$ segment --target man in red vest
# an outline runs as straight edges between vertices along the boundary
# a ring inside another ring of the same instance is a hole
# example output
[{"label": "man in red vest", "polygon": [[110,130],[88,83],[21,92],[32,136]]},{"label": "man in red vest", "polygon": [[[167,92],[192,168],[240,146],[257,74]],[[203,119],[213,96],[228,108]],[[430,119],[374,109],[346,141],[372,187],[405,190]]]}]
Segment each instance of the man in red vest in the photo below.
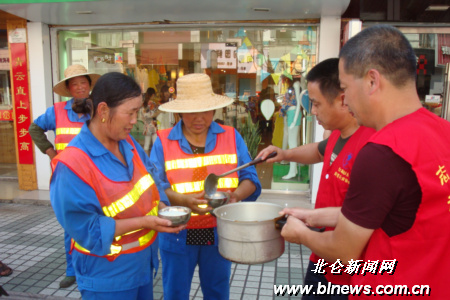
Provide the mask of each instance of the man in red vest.
[{"label": "man in red vest", "polygon": [[[30,136],[35,144],[43,154],[47,154],[51,160],[67,146],[67,145],[79,132],[83,124],[90,119],[88,112],[78,111],[77,108],[78,104],[88,97],[97,80],[101,75],[87,72],[84,66],[75,64],[68,67],[64,73],[65,78],[59,82],[54,86],[53,91],[59,95],[65,97],[71,97],[71,99],[65,102],[57,102],[54,106],[47,108],[46,112],[34,120],[29,129]],[[71,286],[75,281],[75,274],[72,265],[72,259],[69,253],[71,241],[70,237],[65,232],[65,238],[66,260],[67,264],[66,271],[66,276],[60,283],[60,288],[65,288]],[[55,139],[54,146],[48,139],[45,132],[52,130],[55,132]]]},{"label": "man in red vest", "polygon": [[[285,150],[272,146],[266,148],[257,156],[265,158],[269,154],[276,151],[278,155],[267,162],[278,162],[284,160],[292,161],[304,164],[310,164],[323,162],[323,168],[315,208],[329,208],[325,210],[317,210],[298,208],[292,208],[285,210],[291,215],[305,220],[311,226],[329,226],[328,230],[332,230],[333,226],[327,223],[327,215],[329,211],[334,215],[340,210],[350,182],[350,175],[355,158],[361,148],[375,131],[370,128],[359,125],[344,103],[344,95],[339,83],[338,72],[339,58],[330,58],[319,63],[310,70],[306,77],[309,97],[312,104],[311,112],[325,129],[332,131],[330,136],[322,141],[301,146],[296,148]],[[330,268],[325,269],[326,273],[318,274],[313,272],[320,257],[314,253],[310,256],[310,261],[305,278],[305,284],[312,285],[315,292],[320,281],[323,286],[329,283],[342,285],[350,283],[350,277],[344,274],[332,275]],[[304,299],[341,299],[347,299],[345,295],[324,295],[316,296],[312,294],[304,297]]]},{"label": "man in red vest", "polygon": [[339,76],[345,96],[345,102],[360,123],[378,130],[361,150],[355,162],[351,176],[350,185],[341,210],[337,215],[335,230],[323,233],[311,232],[303,221],[290,216],[281,234],[289,241],[303,244],[322,257],[331,262],[348,262],[351,267],[342,270],[352,275],[350,296],[369,299],[376,295],[404,296],[419,295],[430,295],[435,299],[447,299],[449,292],[445,277],[450,266],[448,251],[450,236],[444,232],[450,225],[450,179],[448,171],[450,167],[450,123],[423,108],[416,90],[416,56],[407,38],[396,28],[386,25],[375,25],[364,30],[348,41],[340,51]]}]

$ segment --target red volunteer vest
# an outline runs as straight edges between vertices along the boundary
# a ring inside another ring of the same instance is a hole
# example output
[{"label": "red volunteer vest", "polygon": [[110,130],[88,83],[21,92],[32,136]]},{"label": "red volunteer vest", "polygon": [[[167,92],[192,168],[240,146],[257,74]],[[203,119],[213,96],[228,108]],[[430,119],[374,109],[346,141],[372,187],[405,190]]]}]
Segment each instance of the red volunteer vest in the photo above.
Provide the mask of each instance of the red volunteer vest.
[{"label": "red volunteer vest", "polygon": [[[340,131],[334,130],[328,139],[324,155],[324,159],[320,182],[316,201],[315,208],[332,207],[338,207],[342,206],[350,181],[350,174],[356,157],[361,148],[366,144],[369,139],[375,132],[375,130],[361,125],[356,132],[351,136],[331,165],[330,162],[333,150],[340,136]],[[349,284],[351,276],[346,273],[339,274],[332,274],[330,266],[333,263],[327,262],[329,264],[324,269],[326,272],[325,276],[328,281],[339,285]],[[316,263],[321,258],[312,252],[310,260]],[[335,228],[328,228],[325,230],[332,230]]]},{"label": "red volunteer vest", "polygon": [[[447,278],[450,262],[449,250],[450,244],[450,236],[447,231],[450,226],[450,137],[450,123],[422,108],[417,111],[393,122],[386,126],[372,137],[370,142],[388,146],[398,155],[410,164],[418,179],[422,192],[422,200],[417,212],[415,221],[411,229],[406,232],[390,238],[380,229],[375,230],[362,256],[363,262],[372,261],[397,260],[397,265],[393,275],[368,273],[364,276],[355,274],[352,278],[352,284],[364,284],[371,285],[373,290],[379,285],[407,285],[410,290],[416,285],[430,285],[431,299],[447,299],[450,294]],[[363,294],[360,298],[374,298]]]},{"label": "red volunteer vest", "polygon": [[59,102],[54,104],[55,118],[56,125],[55,134],[55,148],[58,153],[65,149],[67,145],[80,131],[82,126],[83,126],[84,122],[73,122],[69,120],[68,114],[66,109],[64,109],[66,102]]},{"label": "red volunteer vest", "polygon": [[[218,175],[233,169],[237,167],[237,154],[234,128],[220,125],[226,132],[218,134],[215,148],[211,152],[204,154],[186,154],[181,148],[178,141],[167,139],[172,128],[157,131],[158,135],[161,140],[164,154],[166,175],[173,190],[183,194],[198,193],[204,190],[204,180],[208,174],[213,173]],[[209,214],[203,215],[198,215],[193,213],[187,225],[187,229],[211,228],[216,226],[216,218]],[[237,187],[239,183],[237,172],[235,172],[219,180],[218,191],[234,191]]]},{"label": "red volunteer vest", "polygon": [[[135,148],[132,140],[128,136],[127,140],[133,147],[133,160],[134,170],[132,179],[129,181],[116,182],[109,179],[102,173],[85,152],[78,148],[74,147],[68,147],[54,158],[51,162],[53,172],[59,162],[65,165],[96,192],[99,202],[105,215],[116,220],[143,216],[148,215],[156,216],[158,212],[159,194],[156,185],[141,160],[138,153]],[[149,229],[140,229],[115,238],[111,247],[111,253],[104,257],[110,260],[114,260],[120,254],[134,253],[143,250],[152,244],[158,234],[154,231]],[[75,241],[73,245],[76,250],[85,254],[91,255],[88,250],[84,248]]]}]

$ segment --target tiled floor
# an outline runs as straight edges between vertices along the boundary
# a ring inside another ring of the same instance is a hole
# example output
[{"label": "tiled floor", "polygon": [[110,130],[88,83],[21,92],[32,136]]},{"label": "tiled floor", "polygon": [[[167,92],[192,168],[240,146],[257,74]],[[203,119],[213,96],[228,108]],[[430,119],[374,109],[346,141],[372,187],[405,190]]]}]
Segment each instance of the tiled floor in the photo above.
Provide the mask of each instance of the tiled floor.
[{"label": "tiled floor", "polygon": [[[76,285],[66,289],[59,289],[59,281],[64,277],[65,267],[65,258],[63,242],[63,231],[56,219],[49,203],[49,191],[19,191],[17,181],[12,180],[0,181],[0,259],[14,270],[13,274],[8,277],[0,277],[0,285],[12,294],[12,299],[80,299],[80,294]],[[254,265],[232,264],[230,295],[230,299],[275,299],[273,288],[274,284],[302,284],[310,253],[310,249],[287,243],[284,254],[276,260],[265,264]],[[296,194],[277,192],[267,192],[262,194],[258,201],[277,203],[283,206],[294,206],[311,207],[305,192]],[[199,281],[198,271],[194,273],[191,291],[191,300],[203,299]],[[154,299],[163,299],[161,271],[154,280]]]},{"label": "tiled floor", "polygon": [[[0,203],[0,259],[14,270],[13,274],[8,277],[0,277],[0,284],[8,291],[14,292],[56,296],[68,298],[81,298],[76,285],[66,289],[59,289],[58,283],[63,278],[65,269],[65,261],[63,241],[63,231],[54,216],[52,209],[48,206]],[[230,299],[274,299],[273,284],[302,284],[310,252],[307,248],[287,243],[284,254],[276,260],[265,264],[254,265],[232,264]],[[197,271],[194,275],[191,292],[191,299],[203,299]],[[154,299],[163,299],[161,275],[160,272],[154,280]]]}]

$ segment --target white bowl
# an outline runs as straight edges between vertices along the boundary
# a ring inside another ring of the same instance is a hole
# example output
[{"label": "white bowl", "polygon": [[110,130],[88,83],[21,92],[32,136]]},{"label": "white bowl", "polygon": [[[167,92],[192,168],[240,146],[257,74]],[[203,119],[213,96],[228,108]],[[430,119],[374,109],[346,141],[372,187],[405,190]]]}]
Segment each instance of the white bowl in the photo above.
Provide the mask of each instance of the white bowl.
[{"label": "white bowl", "polygon": [[186,224],[189,220],[191,215],[191,209],[187,207],[181,206],[168,206],[158,211],[158,216],[161,218],[169,220],[172,222],[172,226],[177,226]]}]

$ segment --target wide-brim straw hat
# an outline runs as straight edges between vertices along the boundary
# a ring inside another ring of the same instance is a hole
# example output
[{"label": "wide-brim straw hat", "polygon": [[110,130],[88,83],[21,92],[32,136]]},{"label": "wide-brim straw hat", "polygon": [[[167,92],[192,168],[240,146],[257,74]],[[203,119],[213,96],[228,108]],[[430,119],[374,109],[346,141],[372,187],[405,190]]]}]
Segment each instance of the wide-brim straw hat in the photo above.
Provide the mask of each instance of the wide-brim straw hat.
[{"label": "wide-brim straw hat", "polygon": [[66,86],[66,81],[72,78],[80,76],[85,76],[85,75],[90,77],[91,81],[90,89],[92,90],[96,82],[101,76],[101,75],[93,73],[88,73],[85,67],[81,65],[75,64],[66,68],[64,72],[64,79],[60,81],[54,86],[53,91],[61,96],[69,97],[73,97],[72,96]]},{"label": "wide-brim straw hat", "polygon": [[182,77],[177,80],[177,94],[176,99],[163,104],[158,107],[161,111],[177,113],[192,113],[209,111],[225,107],[233,103],[233,99],[226,96],[215,94],[212,89],[211,79],[208,75],[200,73],[195,73],[193,74],[189,74]]}]

